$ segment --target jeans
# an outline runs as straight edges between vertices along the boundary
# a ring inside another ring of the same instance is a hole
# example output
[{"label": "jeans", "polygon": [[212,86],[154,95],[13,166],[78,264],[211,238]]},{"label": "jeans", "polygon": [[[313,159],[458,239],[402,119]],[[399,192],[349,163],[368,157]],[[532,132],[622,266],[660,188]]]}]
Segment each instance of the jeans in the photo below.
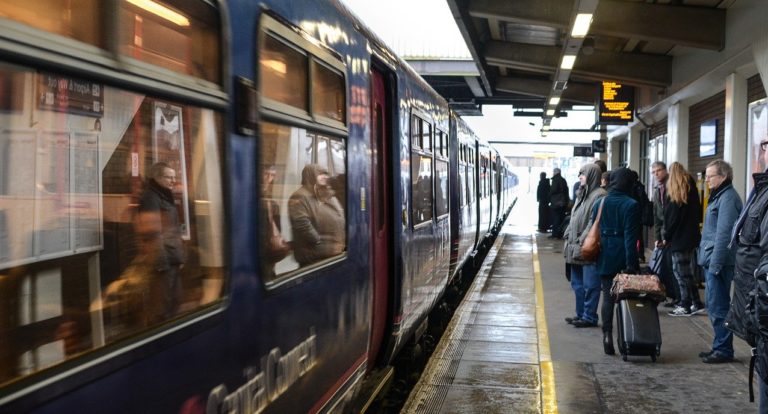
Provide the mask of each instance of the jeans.
[{"label": "jeans", "polygon": [[693,305],[701,306],[702,302],[699,296],[698,285],[694,278],[693,266],[697,265],[694,260],[693,250],[685,251],[671,252],[673,272],[678,283],[680,292],[680,305],[688,309]]},{"label": "jeans", "polygon": [[601,316],[602,320],[602,328],[603,332],[612,332],[614,308],[614,303],[610,292],[613,281],[613,275],[601,275],[600,279],[603,297],[602,300]]},{"label": "jeans", "polygon": [[571,285],[575,295],[575,314],[581,319],[593,323],[598,323],[597,309],[600,297],[600,279],[596,272],[596,265],[583,265],[571,264]]},{"label": "jeans", "polygon": [[714,353],[725,357],[732,358],[734,354],[733,343],[733,333],[724,326],[725,319],[730,308],[730,289],[734,274],[734,270],[733,266],[724,266],[718,276],[708,270],[705,271],[706,285],[705,296],[709,319],[713,327],[714,333],[714,337],[712,347]]}]

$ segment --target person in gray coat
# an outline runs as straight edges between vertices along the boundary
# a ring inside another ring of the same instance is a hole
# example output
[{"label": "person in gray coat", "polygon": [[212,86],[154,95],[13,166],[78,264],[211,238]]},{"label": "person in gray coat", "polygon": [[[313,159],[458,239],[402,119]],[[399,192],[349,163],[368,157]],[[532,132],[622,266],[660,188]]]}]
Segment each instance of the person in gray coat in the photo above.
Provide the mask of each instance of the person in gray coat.
[{"label": "person in gray coat", "polygon": [[730,293],[734,272],[735,250],[729,247],[730,234],[743,206],[742,201],[732,184],[733,169],[726,161],[716,160],[706,166],[705,179],[710,191],[701,240],[699,246],[697,262],[705,270],[706,289],[705,300],[709,318],[715,332],[711,350],[700,354],[704,363],[719,363],[732,361],[734,353],[733,344],[733,333],[725,327],[725,318],[730,307]]},{"label": "person in gray coat", "polygon": [[606,195],[606,190],[600,186],[602,172],[599,166],[594,164],[587,164],[579,170],[579,181],[580,185],[571,214],[570,222],[564,234],[565,240],[564,251],[565,261],[571,265],[571,285],[575,295],[576,307],[576,317],[564,319],[576,327],[595,327],[598,323],[597,311],[601,288],[601,280],[596,271],[595,263],[586,261],[581,258],[581,246],[589,231],[590,215],[596,202]]},{"label": "person in gray coat", "polygon": [[288,209],[293,235],[294,258],[302,267],[323,259],[341,254],[346,248],[345,214],[329,183],[328,171],[322,166],[315,164],[310,164],[305,166],[302,172],[302,186],[289,198]]}]

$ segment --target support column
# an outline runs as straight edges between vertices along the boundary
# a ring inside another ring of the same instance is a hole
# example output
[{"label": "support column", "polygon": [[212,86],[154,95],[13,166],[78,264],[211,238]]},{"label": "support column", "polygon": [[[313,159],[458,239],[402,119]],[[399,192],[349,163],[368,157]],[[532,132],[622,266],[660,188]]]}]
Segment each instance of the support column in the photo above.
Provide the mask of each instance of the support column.
[{"label": "support column", "polygon": [[668,109],[667,142],[667,152],[665,162],[668,167],[672,162],[678,161],[688,170],[689,119],[689,107],[679,102],[673,105]]},{"label": "support column", "polygon": [[638,128],[630,128],[629,134],[627,136],[627,147],[628,151],[627,158],[627,167],[639,173],[640,167],[640,144],[641,146],[640,129]]},{"label": "support column", "polygon": [[734,72],[726,77],[725,86],[725,114],[724,137],[724,160],[733,166],[733,187],[744,200],[746,192],[747,166],[747,150],[748,146],[747,133],[748,111],[747,82],[744,77]]}]

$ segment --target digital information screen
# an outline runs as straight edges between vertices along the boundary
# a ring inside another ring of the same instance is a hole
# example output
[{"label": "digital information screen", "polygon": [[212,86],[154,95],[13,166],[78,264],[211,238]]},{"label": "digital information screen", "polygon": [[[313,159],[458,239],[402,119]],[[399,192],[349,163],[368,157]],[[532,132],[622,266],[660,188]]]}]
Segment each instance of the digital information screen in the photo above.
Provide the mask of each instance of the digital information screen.
[{"label": "digital information screen", "polygon": [[635,101],[635,89],[631,86],[627,86],[617,82],[611,81],[602,81],[600,91],[598,102],[597,124],[626,124],[632,121],[634,117]]}]

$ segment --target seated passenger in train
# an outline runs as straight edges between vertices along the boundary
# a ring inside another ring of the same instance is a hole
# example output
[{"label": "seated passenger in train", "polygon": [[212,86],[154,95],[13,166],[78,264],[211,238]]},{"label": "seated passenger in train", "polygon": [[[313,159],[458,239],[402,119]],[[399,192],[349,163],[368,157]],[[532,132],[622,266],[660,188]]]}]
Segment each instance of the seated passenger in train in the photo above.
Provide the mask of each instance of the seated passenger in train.
[{"label": "seated passenger in train", "polygon": [[325,168],[316,164],[310,164],[305,166],[302,172],[301,186],[290,198],[288,205],[289,214],[293,235],[294,256],[299,265],[304,266],[341,253],[345,250],[345,222],[344,211],[329,184],[329,175]]}]

